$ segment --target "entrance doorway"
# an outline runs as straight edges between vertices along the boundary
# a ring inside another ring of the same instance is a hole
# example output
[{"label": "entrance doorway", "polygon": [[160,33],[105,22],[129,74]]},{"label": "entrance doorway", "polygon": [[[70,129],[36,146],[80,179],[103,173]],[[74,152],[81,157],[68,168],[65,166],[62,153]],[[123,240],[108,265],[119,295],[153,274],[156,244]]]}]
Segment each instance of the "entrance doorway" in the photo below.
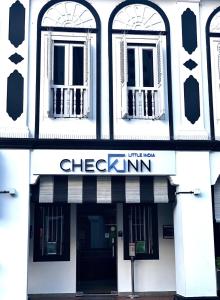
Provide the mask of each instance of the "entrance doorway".
[{"label": "entrance doorway", "polygon": [[86,204],[80,205],[77,206],[77,292],[82,292],[86,294],[101,294],[105,293],[108,294],[117,290],[116,254],[117,229],[116,226],[116,206],[111,204]]}]

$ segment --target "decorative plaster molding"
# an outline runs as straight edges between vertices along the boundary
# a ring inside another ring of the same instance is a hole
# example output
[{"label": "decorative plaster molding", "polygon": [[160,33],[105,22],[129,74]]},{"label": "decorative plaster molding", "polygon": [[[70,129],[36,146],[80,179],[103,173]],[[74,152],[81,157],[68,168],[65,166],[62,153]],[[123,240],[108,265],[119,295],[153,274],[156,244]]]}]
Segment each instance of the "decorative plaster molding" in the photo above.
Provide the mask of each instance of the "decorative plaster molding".
[{"label": "decorative plaster molding", "polygon": [[220,12],[218,12],[213,18],[210,24],[210,32],[215,33],[220,33]]},{"label": "decorative plaster molding", "polygon": [[126,6],[119,11],[115,17],[113,23],[113,29],[139,30],[160,31],[165,31],[165,26],[164,22],[162,18],[158,12],[152,8],[146,5],[140,4],[134,4]]},{"label": "decorative plaster molding", "polygon": [[54,27],[64,27],[85,28],[96,28],[96,23],[94,17],[90,11],[89,9],[88,9],[84,6],[76,2],[68,1],[63,1],[65,2],[60,2],[54,5],[47,10],[44,15],[41,26]]}]

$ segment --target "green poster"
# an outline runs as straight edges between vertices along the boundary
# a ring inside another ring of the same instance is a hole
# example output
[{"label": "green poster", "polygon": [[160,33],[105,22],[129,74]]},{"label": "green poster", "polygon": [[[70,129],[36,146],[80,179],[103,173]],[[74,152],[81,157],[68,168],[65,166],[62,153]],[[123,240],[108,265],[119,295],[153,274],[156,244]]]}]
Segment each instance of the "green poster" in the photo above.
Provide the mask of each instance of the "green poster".
[{"label": "green poster", "polygon": [[146,246],[145,241],[136,241],[136,253],[146,253]]}]

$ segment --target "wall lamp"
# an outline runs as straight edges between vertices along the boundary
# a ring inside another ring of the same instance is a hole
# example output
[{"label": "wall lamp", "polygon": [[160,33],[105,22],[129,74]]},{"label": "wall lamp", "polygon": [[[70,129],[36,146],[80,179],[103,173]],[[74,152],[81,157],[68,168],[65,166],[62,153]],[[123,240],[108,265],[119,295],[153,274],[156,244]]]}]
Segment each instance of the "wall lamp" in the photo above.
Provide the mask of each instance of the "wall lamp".
[{"label": "wall lamp", "polygon": [[199,196],[201,194],[201,190],[198,188],[193,189],[195,190],[189,191],[179,191],[175,193],[175,195],[182,194],[194,194],[195,196]]},{"label": "wall lamp", "polygon": [[10,194],[11,196],[15,196],[17,193],[16,189],[12,188],[11,188],[7,190],[0,190],[0,194]]}]

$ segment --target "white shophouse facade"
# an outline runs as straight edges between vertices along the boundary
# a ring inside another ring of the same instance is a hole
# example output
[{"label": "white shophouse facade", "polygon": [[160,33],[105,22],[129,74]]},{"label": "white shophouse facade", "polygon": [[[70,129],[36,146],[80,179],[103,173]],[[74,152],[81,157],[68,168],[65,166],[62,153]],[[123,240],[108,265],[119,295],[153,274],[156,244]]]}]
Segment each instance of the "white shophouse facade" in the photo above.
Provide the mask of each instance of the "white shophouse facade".
[{"label": "white shophouse facade", "polygon": [[130,294],[132,287],[129,245],[135,247],[134,278],[135,293],[175,295],[179,298],[217,296],[217,278],[216,257],[220,256],[218,224],[220,220],[219,208],[220,142],[219,104],[220,84],[220,3],[216,0],[126,0],[87,1],[81,0],[9,0],[1,2],[0,21],[1,64],[0,77],[0,242],[0,300],[27,299],[28,295],[45,294],[109,293]]}]

